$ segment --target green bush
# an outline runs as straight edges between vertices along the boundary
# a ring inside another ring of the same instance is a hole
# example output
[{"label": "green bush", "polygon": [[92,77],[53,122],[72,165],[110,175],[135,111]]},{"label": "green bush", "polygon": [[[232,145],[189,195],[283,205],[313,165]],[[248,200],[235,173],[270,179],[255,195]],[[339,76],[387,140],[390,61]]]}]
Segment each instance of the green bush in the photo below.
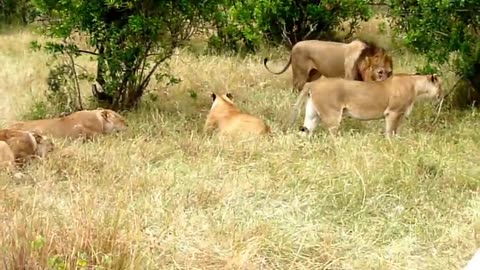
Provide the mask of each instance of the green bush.
[{"label": "green bush", "polygon": [[217,33],[210,38],[210,47],[217,50],[232,50],[237,51],[241,49],[252,52],[256,50],[262,43],[271,44],[283,44],[289,47],[293,46],[296,42],[306,39],[332,38],[332,31],[341,25],[341,23],[348,20],[349,24],[349,36],[353,34],[360,21],[369,19],[372,13],[367,0],[299,0],[295,1],[273,0],[247,0],[239,1],[225,0],[214,20],[214,26]]},{"label": "green bush", "polygon": [[[96,80],[104,91],[96,96],[105,100],[115,109],[129,109],[136,105],[145,92],[153,74],[162,78],[171,78],[167,71],[158,72],[160,67],[165,67],[165,61],[171,57],[175,48],[184,45],[205,22],[210,20],[210,16],[215,13],[217,0],[184,0],[180,1],[150,0],[143,1],[133,0],[100,0],[96,1],[78,0],[64,0],[60,1],[42,0],[33,0],[35,5],[46,22],[44,29],[47,36],[57,38],[58,42],[49,42],[43,45],[51,54],[67,56],[65,61],[59,65],[69,64],[71,68],[67,70],[75,75],[77,66],[75,59],[82,54],[94,55],[97,65]],[[87,44],[80,45],[76,38],[78,33],[87,38]],[[77,76],[73,76],[72,80],[78,80]],[[74,82],[74,86],[78,86],[78,82]],[[169,81],[178,81],[173,79]]]},{"label": "green bush", "polygon": [[37,14],[30,0],[2,0],[0,3],[0,22],[8,24],[20,24],[25,25],[33,21]]},{"label": "green bush", "polygon": [[[451,68],[460,78],[466,82],[458,85],[469,85],[478,92],[480,87],[480,8],[478,0],[447,1],[429,0],[393,0],[389,3],[391,8],[390,12],[392,17],[396,32],[405,34],[403,41],[404,45],[418,53],[424,54],[428,60],[426,65],[418,68],[424,71],[429,72],[437,71],[440,65],[448,63]],[[464,105],[472,102],[472,98],[479,96],[467,94],[463,97]]]}]

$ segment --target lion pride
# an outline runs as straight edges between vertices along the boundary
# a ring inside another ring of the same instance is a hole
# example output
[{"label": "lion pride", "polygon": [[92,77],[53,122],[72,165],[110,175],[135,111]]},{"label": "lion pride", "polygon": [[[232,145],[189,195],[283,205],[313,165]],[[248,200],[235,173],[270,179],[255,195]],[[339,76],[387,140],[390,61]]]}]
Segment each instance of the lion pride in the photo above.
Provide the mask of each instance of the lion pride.
[{"label": "lion pride", "polygon": [[367,81],[381,81],[386,79],[392,75],[393,69],[393,62],[391,57],[386,53],[385,49],[379,47],[374,44],[359,40],[355,40],[349,43],[344,43],[328,41],[312,40],[305,40],[297,43],[293,46],[288,63],[280,72],[274,72],[269,69],[267,65],[268,58],[264,58],[264,66],[270,72],[277,75],[286,71],[291,64],[292,68],[294,89],[301,91],[306,83],[314,81],[322,76],[329,77],[342,77],[350,80]]}]

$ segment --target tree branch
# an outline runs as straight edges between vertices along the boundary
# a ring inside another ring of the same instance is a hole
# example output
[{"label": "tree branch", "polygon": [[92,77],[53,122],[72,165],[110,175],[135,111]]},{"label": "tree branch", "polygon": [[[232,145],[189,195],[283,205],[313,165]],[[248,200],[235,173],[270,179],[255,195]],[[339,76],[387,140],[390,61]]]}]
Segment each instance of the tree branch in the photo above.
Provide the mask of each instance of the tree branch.
[{"label": "tree branch", "polygon": [[89,54],[97,56],[99,55],[98,53],[86,50],[78,49],[78,52],[83,53]]},{"label": "tree branch", "polygon": [[155,71],[160,65],[162,63],[169,58],[170,58],[173,53],[173,49],[172,48],[169,52],[164,55],[164,57],[163,57],[157,61],[148,74],[143,80],[139,86],[142,88],[144,88],[151,77]]}]

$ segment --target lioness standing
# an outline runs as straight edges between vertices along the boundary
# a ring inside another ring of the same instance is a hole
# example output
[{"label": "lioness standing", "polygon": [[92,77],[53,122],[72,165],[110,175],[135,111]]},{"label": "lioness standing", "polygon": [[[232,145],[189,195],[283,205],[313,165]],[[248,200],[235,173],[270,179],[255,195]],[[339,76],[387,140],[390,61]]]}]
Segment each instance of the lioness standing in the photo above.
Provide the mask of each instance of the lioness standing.
[{"label": "lioness standing", "polygon": [[63,117],[28,121],[14,123],[9,127],[12,128],[37,132],[41,134],[50,135],[55,137],[72,138],[77,138],[81,137],[89,139],[97,135],[126,130],[127,126],[126,120],[119,114],[112,110],[99,108],[95,110],[85,110],[75,112]]},{"label": "lioness standing", "polygon": [[254,116],[241,112],[232,101],[232,94],[230,93],[219,95],[213,93],[211,94],[212,100],[212,104],[204,126],[204,131],[206,132],[212,129],[218,129],[220,134],[229,135],[263,135],[271,132],[270,128],[266,125],[264,121]]},{"label": "lioness standing", "polygon": [[312,133],[321,120],[332,134],[336,134],[344,114],[353,118],[361,120],[372,120],[385,118],[386,123],[385,132],[387,136],[397,134],[397,129],[403,117],[408,116],[411,112],[415,101],[421,98],[435,98],[440,99],[442,95],[442,80],[436,74],[430,75],[396,74],[384,81],[374,82],[353,81],[341,78],[322,78],[311,83],[303,89],[298,99],[292,115],[293,122],[298,113],[297,107],[308,92],[308,97],[306,105],[304,123],[300,130],[305,133]]}]

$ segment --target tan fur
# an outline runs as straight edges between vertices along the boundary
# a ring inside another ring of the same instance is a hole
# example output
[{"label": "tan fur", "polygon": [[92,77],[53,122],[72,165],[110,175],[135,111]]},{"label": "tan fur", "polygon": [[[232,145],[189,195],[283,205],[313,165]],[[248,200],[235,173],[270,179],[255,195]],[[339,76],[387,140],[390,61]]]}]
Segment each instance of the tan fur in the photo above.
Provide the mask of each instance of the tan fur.
[{"label": "tan fur", "polygon": [[[34,157],[44,157],[55,148],[51,140],[46,137],[36,133],[36,132],[25,131],[16,129],[0,129],[0,141],[6,143],[14,156],[15,163],[19,164],[23,164]],[[9,155],[8,151],[4,147],[3,152],[7,156]]]},{"label": "tan fur", "polygon": [[393,73],[393,62],[391,56],[388,55],[384,49],[360,40],[355,40],[350,43],[343,43],[327,41],[311,40],[306,40],[296,43],[293,47],[291,52],[289,61],[282,71],[276,73],[271,71],[266,64],[269,58],[265,58],[264,65],[268,71],[274,74],[280,74],[286,71],[290,65],[292,66],[293,80],[293,86],[297,91],[301,91],[306,83],[314,81],[322,76],[329,77],[339,77],[351,80],[370,81],[381,81],[387,79]]},{"label": "tan fur", "polygon": [[[386,123],[385,132],[387,136],[397,134],[398,127],[402,119],[410,114],[416,100],[424,98],[430,99],[442,97],[442,80],[436,75],[396,74],[386,80],[378,82],[367,82],[347,80],[342,78],[323,78],[307,85],[302,91],[296,105],[297,107],[308,92],[304,124],[300,131],[311,133],[321,120],[331,132],[335,134],[344,115],[360,120],[372,120],[385,118]],[[293,121],[297,115],[293,115]],[[295,114],[299,111],[294,109]]]},{"label": "tan fur", "polygon": [[2,141],[0,141],[0,169],[6,169],[4,168],[11,169],[12,169],[14,165],[15,161],[15,157],[14,154],[9,146],[6,142]]},{"label": "tan fur", "polygon": [[13,128],[31,131],[35,131],[41,134],[57,137],[77,138],[81,137],[89,139],[100,134],[106,134],[118,131],[124,131],[127,127],[126,120],[119,114],[112,110],[99,108],[95,110],[88,110],[78,111],[65,116],[56,118],[27,121],[14,123],[9,128]]},{"label": "tan fur", "polygon": [[204,131],[207,132],[214,129],[218,130],[219,134],[226,135],[263,135],[271,132],[270,127],[266,125],[264,121],[252,115],[241,112],[233,102],[231,98],[232,98],[230,93],[219,95],[212,93],[213,102],[204,126]]}]

